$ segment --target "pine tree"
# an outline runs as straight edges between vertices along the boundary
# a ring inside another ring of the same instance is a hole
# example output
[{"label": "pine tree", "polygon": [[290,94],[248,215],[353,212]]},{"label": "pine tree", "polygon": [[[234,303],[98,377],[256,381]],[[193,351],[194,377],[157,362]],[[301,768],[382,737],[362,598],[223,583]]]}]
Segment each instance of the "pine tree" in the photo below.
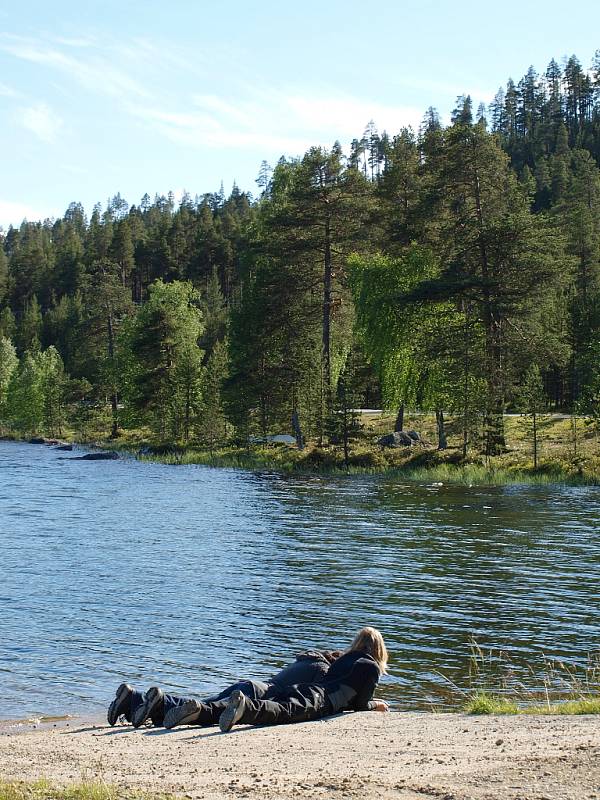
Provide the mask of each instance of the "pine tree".
[{"label": "pine tree", "polygon": [[54,239],[56,246],[55,277],[53,283],[53,289],[59,296],[72,295],[81,288],[85,270],[84,257],[84,249],[82,237],[75,224],[60,220],[55,226]]},{"label": "pine tree", "polygon": [[223,393],[224,384],[228,376],[228,346],[226,341],[216,340],[206,364],[204,376],[203,401],[198,428],[199,440],[208,446],[211,451],[219,444],[224,442],[227,437],[227,423],[224,404]]},{"label": "pine tree", "polygon": [[117,437],[120,425],[119,414],[119,387],[121,383],[119,373],[119,333],[124,320],[133,313],[133,307],[128,289],[124,287],[122,281],[123,275],[121,265],[108,259],[103,259],[92,263],[84,289],[86,304],[86,317],[81,323],[81,328],[85,333],[87,352],[87,377],[94,381],[98,392],[109,396],[111,408],[111,438]]},{"label": "pine tree", "polygon": [[139,421],[146,422],[160,438],[189,438],[192,423],[201,399],[202,350],[198,346],[203,327],[198,296],[191,284],[182,282],[167,284],[157,280],[150,288],[148,299],[125,329],[122,341],[128,358],[126,369],[128,373],[125,388],[129,406]]},{"label": "pine tree", "polygon": [[17,328],[15,318],[10,307],[6,305],[0,312],[0,336],[2,336],[13,341],[15,337]]},{"label": "pine tree", "polygon": [[65,406],[64,408],[67,379],[62,360],[56,348],[51,346],[46,350],[40,353],[38,358],[39,380],[40,390],[43,400],[43,422],[44,432],[51,436],[62,435],[62,428],[64,424]]},{"label": "pine tree", "polygon": [[521,400],[527,417],[531,423],[532,448],[534,465],[535,470],[538,466],[539,442],[538,443],[539,421],[540,414],[544,409],[547,402],[541,373],[538,365],[534,363],[530,367],[525,376],[521,391]]},{"label": "pine tree", "polygon": [[18,368],[14,370],[7,389],[6,400],[7,417],[11,426],[22,435],[30,435],[41,432],[44,419],[44,397],[39,352],[34,353],[26,352],[21,360]]},{"label": "pine tree", "polygon": [[8,390],[12,377],[18,366],[18,360],[15,348],[10,340],[4,336],[0,336],[0,424],[6,424],[7,414],[7,396]]},{"label": "pine tree", "polygon": [[262,250],[271,257],[287,263],[288,267],[298,271],[301,280],[294,280],[305,304],[308,300],[310,314],[321,318],[322,420],[331,413],[336,376],[343,364],[348,348],[348,327],[344,327],[348,298],[345,283],[345,260],[351,249],[359,244],[359,235],[363,233],[362,247],[366,245],[361,224],[367,210],[369,192],[366,183],[357,170],[345,167],[340,147],[337,143],[330,152],[320,148],[311,148],[299,162],[279,164],[274,173],[271,197],[261,208]]},{"label": "pine tree", "polygon": [[34,295],[28,302],[18,325],[17,331],[16,342],[18,351],[22,354],[28,351],[39,351],[41,346],[41,340],[43,321],[41,310],[36,296]]},{"label": "pine tree", "polygon": [[8,260],[3,249],[3,242],[0,235],[0,308],[4,303],[8,294],[9,284]]},{"label": "pine tree", "polygon": [[556,244],[550,230],[536,223],[497,143],[479,124],[474,126],[458,122],[446,131],[441,170],[435,178],[439,193],[444,199],[443,217],[436,227],[442,269],[439,278],[425,283],[413,291],[413,299],[461,299],[477,311],[485,337],[485,377],[487,384],[487,396],[485,405],[486,431],[486,451],[490,456],[504,450],[503,415],[507,390],[503,366],[506,355],[504,342],[507,325],[512,318],[526,313],[532,298],[544,284],[552,280],[556,270]]}]

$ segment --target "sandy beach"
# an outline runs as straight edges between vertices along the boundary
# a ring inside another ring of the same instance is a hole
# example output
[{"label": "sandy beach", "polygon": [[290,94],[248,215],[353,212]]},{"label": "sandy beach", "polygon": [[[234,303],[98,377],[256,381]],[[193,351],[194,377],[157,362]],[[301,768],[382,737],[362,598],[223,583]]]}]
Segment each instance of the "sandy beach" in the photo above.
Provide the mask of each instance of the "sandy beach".
[{"label": "sandy beach", "polygon": [[128,726],[109,727],[102,721],[72,720],[68,723],[3,723],[0,729],[0,778],[11,780],[46,778],[59,784],[98,779],[119,786],[173,792],[188,798],[266,798],[273,800],[288,798],[439,798],[443,800],[546,800],[600,799],[600,720],[596,717],[475,717],[459,714],[367,713],[345,715],[318,722],[268,728],[239,727],[225,736],[216,729],[185,727],[171,731],[149,728],[135,730]]}]

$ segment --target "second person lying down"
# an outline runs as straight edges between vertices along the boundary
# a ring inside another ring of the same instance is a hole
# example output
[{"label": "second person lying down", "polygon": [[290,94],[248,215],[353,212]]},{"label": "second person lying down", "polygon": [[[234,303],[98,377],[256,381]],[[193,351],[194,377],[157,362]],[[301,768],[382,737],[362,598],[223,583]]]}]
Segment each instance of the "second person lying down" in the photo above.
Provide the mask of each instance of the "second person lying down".
[{"label": "second person lying down", "polygon": [[[144,693],[138,691],[128,683],[123,683],[118,687],[115,697],[109,706],[107,716],[108,723],[113,727],[121,716],[137,728],[150,719],[155,726],[173,727],[177,724],[183,724],[179,710],[191,702],[190,698],[163,692],[159,687],[154,686]],[[331,664],[341,655],[341,651],[328,651],[308,650],[297,655],[295,660],[266,681],[245,679],[228,686],[221,692],[206,699],[206,703],[225,701],[224,706],[234,691],[242,691],[244,695],[258,701],[267,696],[270,692],[284,690],[296,684],[312,683],[320,680],[326,675]]]}]

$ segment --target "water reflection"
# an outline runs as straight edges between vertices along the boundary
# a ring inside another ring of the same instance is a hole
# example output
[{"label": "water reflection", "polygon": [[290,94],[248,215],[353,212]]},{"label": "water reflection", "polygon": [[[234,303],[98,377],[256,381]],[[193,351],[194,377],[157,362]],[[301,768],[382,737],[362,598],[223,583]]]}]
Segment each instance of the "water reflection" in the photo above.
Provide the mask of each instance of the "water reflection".
[{"label": "water reflection", "polygon": [[394,660],[381,693],[405,708],[448,700],[448,680],[464,686],[471,635],[484,646],[511,650],[525,677],[525,661],[543,655],[578,661],[598,645],[600,492],[594,488],[491,488],[404,484],[378,477],[332,479],[124,462],[85,462],[62,460],[50,448],[0,443],[0,539],[5,581],[0,589],[3,695],[0,716],[99,710],[123,676],[145,685],[158,681],[180,691],[210,692],[238,675],[264,676],[306,645],[344,646],[357,628],[366,623],[382,628]]}]

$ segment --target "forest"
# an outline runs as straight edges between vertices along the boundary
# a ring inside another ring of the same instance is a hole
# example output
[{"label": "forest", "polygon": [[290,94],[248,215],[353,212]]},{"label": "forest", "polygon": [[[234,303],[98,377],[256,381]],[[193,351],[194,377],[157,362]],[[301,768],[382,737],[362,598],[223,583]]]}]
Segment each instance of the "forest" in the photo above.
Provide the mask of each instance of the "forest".
[{"label": "forest", "polygon": [[237,189],[180,198],[146,195],[132,206],[118,194],[87,217],[81,204],[73,201],[61,219],[23,223],[0,234],[0,428],[12,436],[61,435],[65,427],[85,437],[143,429],[151,442],[192,443],[211,450],[227,442],[245,443],[272,433],[293,433],[299,443],[351,445],[358,407],[393,409],[402,431],[404,408],[435,413],[438,447],[445,448],[448,419],[460,430],[461,453],[501,454],[506,448],[505,415],[508,410],[530,414],[558,411],[599,422],[600,406],[600,50],[588,70],[573,56],[539,74],[532,68],[516,83],[511,79],[487,107],[473,108],[470,96],[459,97],[448,126],[429,107],[418,131],[380,132],[372,122],[345,154],[337,141],[330,149],[312,147],[303,156],[261,165],[255,197]]}]

